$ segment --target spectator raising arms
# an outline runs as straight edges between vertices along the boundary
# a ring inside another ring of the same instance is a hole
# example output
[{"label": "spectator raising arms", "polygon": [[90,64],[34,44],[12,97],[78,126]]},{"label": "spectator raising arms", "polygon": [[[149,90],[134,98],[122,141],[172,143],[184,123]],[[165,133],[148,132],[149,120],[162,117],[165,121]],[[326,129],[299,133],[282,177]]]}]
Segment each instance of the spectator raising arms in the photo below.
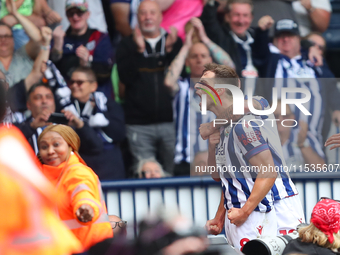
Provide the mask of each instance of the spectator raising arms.
[{"label": "spectator raising arms", "polygon": [[251,0],[233,0],[227,2],[225,17],[225,24],[221,25],[218,20],[216,15],[218,4],[213,2],[205,5],[201,18],[206,31],[209,38],[213,41],[228,53],[229,53],[236,67],[236,71],[239,77],[252,78],[263,75],[267,57],[269,53],[268,44],[269,43],[268,30],[274,23],[273,19],[269,16],[263,16],[258,22],[258,26],[255,30],[251,30],[250,26],[253,18],[252,14],[253,8],[253,4]]},{"label": "spectator raising arms", "polygon": [[[190,79],[199,78],[203,72],[205,64],[212,63],[212,58],[216,62],[234,68],[234,64],[229,55],[221,48],[209,39],[206,34],[201,21],[197,18],[192,18],[190,22],[193,26],[187,34],[185,43],[176,57],[172,62],[169,68],[164,81],[165,86],[175,95],[174,102],[174,107],[176,127],[175,166],[174,171],[175,175],[189,175],[190,171],[190,162],[192,162],[194,155],[199,151],[203,151],[208,149],[208,144],[200,138],[197,125],[208,122],[214,119],[214,114],[210,113],[206,115],[202,115],[200,109],[196,107],[196,101],[199,100],[197,95],[195,94],[191,85]],[[185,63],[191,70],[190,76],[181,77],[181,73]],[[198,37],[201,42],[193,43],[194,31],[198,31]]]},{"label": "spectator raising arms", "polygon": [[[267,99],[271,100],[271,95],[272,87],[278,88],[278,96],[281,92],[281,88],[288,87],[300,87],[308,89],[311,93],[311,104],[306,105],[306,109],[313,115],[307,118],[305,114],[300,114],[300,108],[293,106],[292,111],[295,115],[297,121],[304,120],[308,125],[308,132],[307,137],[314,150],[318,152],[319,156],[324,157],[321,145],[323,144],[323,136],[325,137],[329,130],[323,130],[323,121],[328,119],[330,123],[331,118],[326,116],[333,110],[332,118],[337,126],[340,122],[340,103],[338,99],[340,97],[340,93],[336,86],[335,79],[319,79],[322,78],[334,78],[333,74],[329,71],[327,65],[319,65],[322,61],[322,55],[318,55],[319,60],[313,62],[308,59],[307,52],[301,46],[298,25],[292,20],[285,19],[275,22],[274,42],[275,47],[271,47],[270,59],[268,65],[266,77],[271,78],[275,78],[275,80],[267,80],[260,88],[258,85],[258,94],[263,96]],[[309,55],[314,51],[321,53],[316,47],[310,47],[309,51]],[[298,93],[292,93],[290,98],[298,98]],[[329,127],[329,122],[324,125]]]},{"label": "spectator raising arms", "polygon": [[113,51],[109,36],[97,30],[90,28],[87,23],[90,15],[88,8],[88,4],[86,0],[76,1],[78,0],[67,0],[65,10],[70,26],[65,34],[60,26],[55,29],[53,33],[54,45],[51,54],[51,59],[56,65],[67,82],[70,78],[72,73],[78,66],[89,66],[95,71],[98,84],[98,90],[103,92],[108,97],[112,97],[112,87],[110,77],[113,64]]},{"label": "spectator raising arms", "polygon": [[[138,19],[137,15],[139,6],[143,0],[110,0],[111,5],[111,9],[112,15],[114,19],[116,29],[123,37],[131,35],[138,23]],[[166,10],[172,5],[175,0],[155,0],[159,5],[161,12]]]},{"label": "spectator raising arms", "polygon": [[15,51],[14,46],[13,34],[11,28],[3,23],[0,23],[0,69],[6,76],[8,80],[10,87],[21,80],[26,78],[32,69],[33,63],[39,52],[40,48],[40,42],[42,38],[39,29],[30,21],[24,16],[20,14],[17,10],[14,0],[7,0],[6,3],[8,11],[14,16],[23,27],[30,40],[27,44]]},{"label": "spectator raising arms", "polygon": [[162,15],[159,6],[155,1],[144,0],[140,5],[138,11],[138,20],[140,28],[136,28],[133,35],[125,38],[119,44],[117,52],[117,65],[120,79],[125,85],[125,112],[127,127],[127,136],[135,165],[140,160],[146,158],[155,158],[159,152],[159,162],[163,165],[165,170],[172,174],[174,153],[175,137],[175,131],[173,123],[172,98],[171,94],[164,85],[165,71],[180,50],[182,43],[174,31],[168,35],[160,26]]},{"label": "spectator raising arms", "polygon": [[[29,38],[25,32],[25,31],[20,23],[18,25],[18,19],[14,15],[10,14],[5,3],[9,0],[2,0],[1,3],[0,15],[0,19],[6,24],[12,28],[13,35],[15,46],[15,51],[21,47],[26,44],[29,40]],[[29,0],[20,0],[15,2],[16,8],[20,14],[24,16],[39,28],[45,25],[45,22],[41,15],[34,13],[34,11],[38,12],[37,9],[40,9],[40,0],[35,1]]]},{"label": "spectator raising arms", "polygon": [[332,10],[331,5],[329,0],[300,0],[298,1],[293,1],[292,5],[295,12],[300,31],[301,36],[305,36],[313,31],[324,33],[328,27],[330,20]]}]

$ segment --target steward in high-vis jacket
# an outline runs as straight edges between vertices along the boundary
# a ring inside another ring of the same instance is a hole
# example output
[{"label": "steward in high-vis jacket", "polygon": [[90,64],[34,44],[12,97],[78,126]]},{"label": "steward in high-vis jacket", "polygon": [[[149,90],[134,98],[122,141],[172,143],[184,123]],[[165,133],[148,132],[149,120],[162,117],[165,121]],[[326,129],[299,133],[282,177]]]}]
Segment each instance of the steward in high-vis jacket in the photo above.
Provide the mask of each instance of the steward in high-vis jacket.
[{"label": "steward in high-vis jacket", "polygon": [[39,153],[44,164],[42,168],[42,172],[52,183],[57,188],[58,206],[58,212],[61,219],[82,243],[85,250],[97,243],[105,239],[113,237],[113,232],[108,217],[105,202],[102,195],[101,185],[97,176],[86,164],[77,152],[80,145],[80,139],[72,128],[64,125],[51,125],[44,129],[38,139]]},{"label": "steward in high-vis jacket", "polygon": [[52,186],[39,170],[39,163],[31,147],[21,132],[15,127],[0,126],[0,203],[3,207],[0,211],[0,251],[1,255],[37,255],[46,254],[50,255],[71,254],[81,252],[82,247],[79,241],[65,225],[61,221],[55,211],[54,191]]}]

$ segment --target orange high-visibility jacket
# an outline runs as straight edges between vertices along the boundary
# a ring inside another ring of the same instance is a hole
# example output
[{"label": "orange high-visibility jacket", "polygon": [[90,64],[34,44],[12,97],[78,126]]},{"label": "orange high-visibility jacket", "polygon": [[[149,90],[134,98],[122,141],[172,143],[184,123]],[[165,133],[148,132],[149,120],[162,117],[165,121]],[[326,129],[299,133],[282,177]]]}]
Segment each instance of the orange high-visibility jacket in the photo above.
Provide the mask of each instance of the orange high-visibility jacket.
[{"label": "orange high-visibility jacket", "polygon": [[[88,167],[80,162],[78,157],[72,153],[68,161],[63,163],[56,167],[47,165],[43,165],[42,170],[44,175],[57,187],[58,207],[59,216],[80,241],[83,245],[85,251],[86,250],[96,243],[108,238],[113,237],[113,232],[108,217],[105,202],[103,198],[100,182],[96,174]],[[94,216],[91,222],[84,223],[78,220],[76,216],[76,212],[82,204],[88,204],[94,209]]]},{"label": "orange high-visibility jacket", "polygon": [[70,230],[66,227],[55,213],[55,206],[52,200],[54,196],[53,188],[48,181],[41,173],[39,169],[35,154],[26,139],[18,129],[14,127],[9,128],[4,126],[0,128],[0,203],[1,207],[0,214],[0,255],[39,255],[43,254],[52,255],[63,255],[81,252],[82,247],[79,241]]}]

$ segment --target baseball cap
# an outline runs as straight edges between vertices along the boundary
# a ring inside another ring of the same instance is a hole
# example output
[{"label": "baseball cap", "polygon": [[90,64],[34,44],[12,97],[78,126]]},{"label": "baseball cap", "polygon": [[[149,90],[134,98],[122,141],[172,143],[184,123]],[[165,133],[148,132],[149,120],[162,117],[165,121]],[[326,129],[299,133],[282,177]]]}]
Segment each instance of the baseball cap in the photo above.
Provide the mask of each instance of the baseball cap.
[{"label": "baseball cap", "polygon": [[86,0],[67,0],[66,3],[66,11],[72,8],[77,8],[84,12],[88,10],[88,4]]},{"label": "baseball cap", "polygon": [[333,234],[338,232],[340,229],[340,203],[331,199],[323,199],[317,203],[313,209],[311,219],[310,221],[321,231],[327,236],[329,242],[333,244],[334,238]]},{"label": "baseball cap", "polygon": [[294,20],[288,19],[284,19],[280,20],[275,23],[275,27],[274,36],[278,36],[279,34],[283,32],[287,32],[291,33],[295,35],[299,35],[299,30],[298,25]]}]

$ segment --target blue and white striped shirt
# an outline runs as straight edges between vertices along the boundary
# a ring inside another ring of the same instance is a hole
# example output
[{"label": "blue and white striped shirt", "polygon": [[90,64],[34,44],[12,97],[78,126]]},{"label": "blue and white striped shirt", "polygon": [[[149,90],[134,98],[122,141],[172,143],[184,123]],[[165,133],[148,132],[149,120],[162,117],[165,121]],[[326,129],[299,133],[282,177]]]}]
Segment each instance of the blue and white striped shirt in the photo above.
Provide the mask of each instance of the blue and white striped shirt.
[{"label": "blue and white striped shirt", "polygon": [[[216,165],[221,169],[230,166],[234,167],[232,171],[220,172],[220,175],[225,196],[225,205],[227,209],[234,207],[240,208],[245,204],[251,193],[257,176],[256,172],[247,171],[250,166],[249,159],[261,152],[269,149],[273,157],[274,164],[279,172],[275,183],[270,191],[256,208],[255,211],[266,212],[270,211],[273,205],[273,201],[278,200],[297,194],[295,186],[289,177],[289,174],[283,171],[287,170],[277,130],[276,123],[271,121],[262,121],[267,118],[275,119],[273,114],[266,116],[257,116],[248,114],[239,120],[238,124],[225,128],[221,128],[221,137],[220,142],[216,150]],[[261,103],[266,108],[269,106],[266,100],[262,98]]]},{"label": "blue and white striped shirt", "polygon": [[[303,156],[301,150],[297,145],[297,142],[298,134],[300,130],[298,129],[291,129],[291,133],[289,138],[282,146],[283,154],[287,165],[289,169],[293,170],[298,169],[296,170],[300,170],[300,165],[304,165],[304,161]],[[315,136],[309,132],[308,131],[306,140],[307,139],[311,147],[320,157],[325,158],[325,155],[320,144]]]},{"label": "blue and white striped shirt", "polygon": [[[323,144],[322,137],[322,128],[324,120],[325,107],[325,103],[322,99],[323,85],[317,80],[317,76],[311,66],[304,60],[300,56],[290,59],[287,57],[283,56],[279,61],[274,78],[285,78],[283,79],[275,79],[275,85],[278,89],[278,96],[280,99],[281,93],[281,88],[285,87],[292,88],[303,88],[308,89],[311,93],[311,100],[303,105],[312,115],[306,116],[301,112],[299,108],[294,105],[290,105],[292,111],[295,115],[295,119],[298,123],[301,120],[305,121],[308,125],[311,136],[307,134],[310,141],[311,139],[311,145],[315,143]],[[299,99],[303,97],[301,93],[288,93],[286,98],[293,99]],[[321,146],[315,144],[316,148]],[[323,156],[319,153],[320,156]]]},{"label": "blue and white striped shirt", "polygon": [[208,141],[201,138],[199,131],[200,124],[210,122],[215,119],[215,115],[211,112],[207,112],[207,115],[202,115],[199,107],[200,98],[195,92],[194,88],[190,86],[190,79],[188,76],[187,78],[178,80],[179,90],[174,99],[173,104],[174,119],[175,121],[176,129],[175,162],[177,164],[184,162],[191,163],[198,152],[208,150]]}]

